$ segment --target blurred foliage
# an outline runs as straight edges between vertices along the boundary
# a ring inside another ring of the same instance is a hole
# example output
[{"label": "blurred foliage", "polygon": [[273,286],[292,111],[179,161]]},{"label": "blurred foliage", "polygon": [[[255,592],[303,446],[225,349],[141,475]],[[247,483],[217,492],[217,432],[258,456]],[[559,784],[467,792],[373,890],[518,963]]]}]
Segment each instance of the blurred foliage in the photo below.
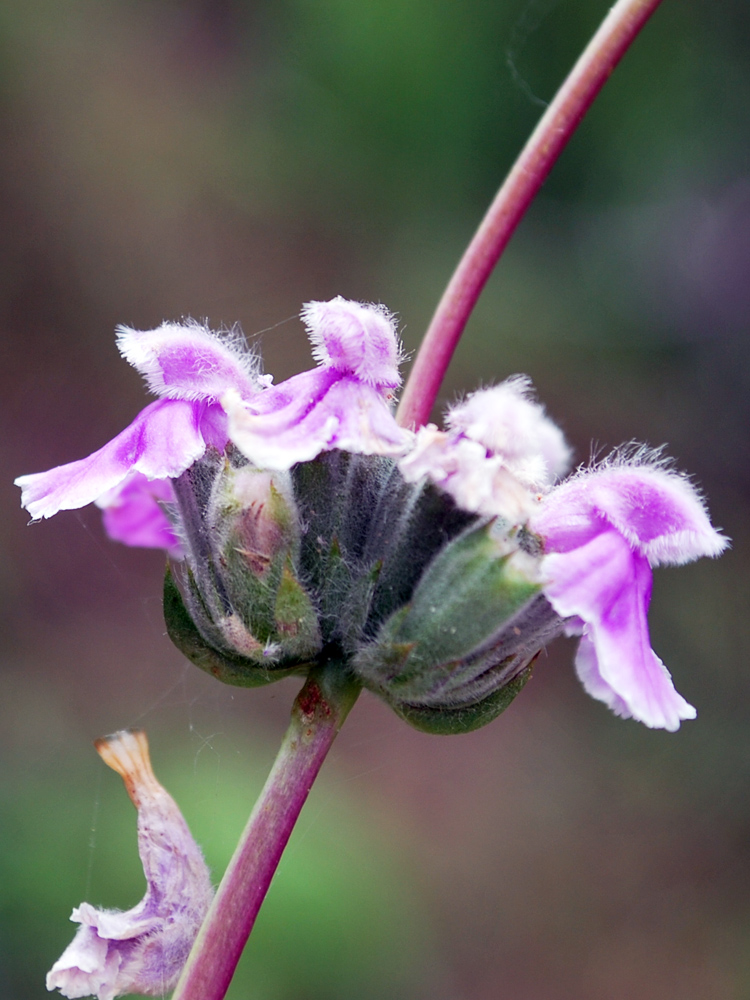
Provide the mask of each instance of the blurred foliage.
[{"label": "blurred foliage", "polygon": [[[88,454],[123,428],[145,399],[139,378],[117,358],[111,331],[121,321],[144,329],[186,313],[244,327],[278,379],[309,365],[309,354],[296,316],[303,300],[338,295],[384,302],[401,315],[407,349],[414,350],[446,280],[495,190],[565,72],[608,9],[604,0],[8,0],[0,6],[0,377],[3,412],[0,565],[2,811],[0,821],[0,999],[44,997],[43,973],[69,939],[68,911],[85,893],[89,864],[92,901],[127,907],[141,890],[132,811],[113,774],[98,778],[90,739],[146,717],[160,774],[182,805],[218,874],[260,780],[238,733],[253,728],[268,764],[288,706],[265,692],[230,693],[181,663],[165,638],[159,603],[162,560],[105,542],[94,511],[66,514],[26,532],[11,478]],[[745,1000],[750,989],[750,797],[748,557],[750,530],[750,8],[745,0],[665,0],[603,91],[545,186],[484,293],[448,377],[442,399],[520,370],[528,373],[583,459],[630,438],[661,444],[699,479],[735,549],[719,562],[656,574],[652,640],[700,717],[673,737],[621,722],[581,695],[565,644],[550,654],[502,721],[455,742],[412,733],[364,697],[341,736],[341,760],[351,762],[346,792],[324,785],[284,863],[245,961],[237,997],[420,995],[416,980],[434,1000],[706,1000]],[[196,716],[232,750],[203,758],[192,741]],[[373,812],[394,837],[380,847]],[[93,803],[98,802],[95,848],[89,847]]]}]

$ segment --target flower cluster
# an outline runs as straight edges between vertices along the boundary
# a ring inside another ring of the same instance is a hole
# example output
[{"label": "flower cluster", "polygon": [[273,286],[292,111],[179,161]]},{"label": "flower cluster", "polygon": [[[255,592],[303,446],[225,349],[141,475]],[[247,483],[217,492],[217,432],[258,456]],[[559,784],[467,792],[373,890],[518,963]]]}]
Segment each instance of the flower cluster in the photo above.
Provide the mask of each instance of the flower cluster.
[{"label": "flower cluster", "polygon": [[335,659],[412,723],[434,732],[466,731],[495,717],[522,686],[541,647],[562,631],[581,636],[575,665],[585,689],[621,715],[672,731],[696,712],[674,689],[669,673],[651,648],[647,623],[652,567],[720,554],[728,541],[712,527],[699,492],[656,453],[633,448],[563,479],[570,464],[570,449],[521,376],[475,393],[448,412],[444,431],[431,424],[415,433],[398,425],[391,411],[400,358],[395,322],[386,309],[338,299],[309,303],[302,312],[318,366],[275,386],[236,333],[215,334],[192,320],[143,333],[121,328],[117,345],[159,399],[145,408],[128,428],[89,458],[19,479],[23,504],[35,519],[94,502],[103,508],[107,532],[124,543],[164,548],[175,561],[165,584],[165,610],[170,636],[195,663],[229,683],[255,685]]}]

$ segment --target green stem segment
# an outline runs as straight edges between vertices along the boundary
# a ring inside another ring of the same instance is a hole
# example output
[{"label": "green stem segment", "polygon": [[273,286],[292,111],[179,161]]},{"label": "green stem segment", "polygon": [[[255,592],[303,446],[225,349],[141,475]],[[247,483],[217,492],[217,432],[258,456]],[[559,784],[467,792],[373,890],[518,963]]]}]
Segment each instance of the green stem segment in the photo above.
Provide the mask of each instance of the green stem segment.
[{"label": "green stem segment", "polygon": [[628,48],[659,4],[661,0],[617,0],[544,114],[499,191],[457,267],[442,297],[418,352],[403,394],[397,415],[401,426],[417,428],[427,422],[448,366],[470,315],[485,284],[522,217],[596,96]]},{"label": "green stem segment", "polygon": [[310,789],[343,722],[361,690],[348,676],[341,662],[333,662],[313,671],[294,702],[290,724],[271,772],[251,815],[194,945],[171,1000],[220,1000],[224,997],[273,876]]}]

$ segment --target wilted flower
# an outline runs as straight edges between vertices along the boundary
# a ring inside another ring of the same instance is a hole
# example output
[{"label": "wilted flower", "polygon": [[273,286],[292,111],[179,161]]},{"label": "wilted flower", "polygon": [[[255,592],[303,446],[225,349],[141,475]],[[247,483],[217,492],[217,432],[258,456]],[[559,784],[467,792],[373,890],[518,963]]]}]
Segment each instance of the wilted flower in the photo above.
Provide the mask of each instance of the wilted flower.
[{"label": "wilted flower", "polygon": [[146,896],[131,911],[99,910],[85,902],[73,910],[71,919],[81,925],[73,940],[47,975],[47,990],[59,989],[68,999],[93,996],[106,1000],[131,992],[163,997],[176,983],[214,894],[207,866],[174,800],[157,781],[151,767],[145,733],[124,731],[97,742],[96,747],[103,760],[123,777],[126,788],[138,811],[138,847],[147,882]]}]

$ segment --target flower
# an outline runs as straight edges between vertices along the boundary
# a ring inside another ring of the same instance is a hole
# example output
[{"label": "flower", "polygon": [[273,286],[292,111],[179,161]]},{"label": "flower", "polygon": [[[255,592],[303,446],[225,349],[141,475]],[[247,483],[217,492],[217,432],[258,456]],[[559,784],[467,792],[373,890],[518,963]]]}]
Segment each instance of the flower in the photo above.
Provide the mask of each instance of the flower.
[{"label": "flower", "polygon": [[425,426],[418,431],[415,448],[398,463],[407,481],[417,481],[425,476],[452,495],[461,508],[488,516],[500,516],[512,524],[523,523],[529,516],[536,501],[535,494],[546,491],[569,466],[570,451],[559,428],[547,417],[542,406],[531,399],[530,381],[523,376],[517,376],[497,386],[475,392],[465,402],[450,409],[446,417],[447,431],[441,431],[434,425]]},{"label": "flower", "polygon": [[528,397],[528,382],[517,377],[493,389],[482,390],[448,413],[446,433],[433,426],[420,430],[414,450],[400,461],[401,470],[409,481],[425,476],[451,494],[462,508],[495,517],[537,536],[542,557],[539,569],[543,592],[555,612],[567,621],[567,632],[581,636],[575,666],[586,691],[624,717],[633,717],[651,727],[677,730],[681,720],[695,717],[695,709],[675,691],[670,674],[651,648],[647,620],[654,565],[679,564],[704,556],[716,556],[725,549],[728,540],[712,527],[701,497],[686,477],[672,470],[659,454],[642,448],[620,451],[600,466],[581,470],[555,487],[553,480],[565,470],[570,453],[560,431]]},{"label": "flower", "polygon": [[115,539],[129,544],[163,547],[177,557],[182,550],[172,523],[164,513],[164,503],[173,500],[169,480],[177,479],[211,448],[223,453],[230,438],[256,466],[283,471],[332,447],[367,454],[399,454],[409,446],[413,436],[398,426],[389,408],[397,385],[400,354],[394,320],[383,307],[364,305],[338,297],[330,302],[310,302],[302,309],[319,366],[272,387],[272,377],[259,375],[259,359],[248,351],[239,332],[217,334],[192,319],[182,324],[166,323],[154,330],[142,332],[122,327],[118,331],[119,352],[144,376],[150,390],[161,399],[148,405],[125,430],[88,458],[15,480],[22,490],[22,504],[35,520],[94,502],[105,509],[105,526]]},{"label": "flower", "polygon": [[560,616],[571,619],[568,630],[581,635],[576,661],[577,673],[588,693],[607,704],[619,716],[635,718],[650,727],[676,730],[683,719],[695,718],[696,710],[675,691],[669,671],[651,648],[647,621],[652,579],[651,568],[663,564],[682,564],[704,556],[718,556],[729,541],[713,528],[699,493],[686,477],[670,469],[656,453],[641,449],[631,454],[621,453],[599,467],[583,469],[550,492],[530,519],[530,528],[544,539],[545,554],[542,564],[545,595]]},{"label": "flower", "polygon": [[[145,377],[150,389],[163,398],[146,406],[131,424],[106,445],[88,457],[44,472],[19,477],[15,483],[22,488],[22,504],[35,519],[49,517],[61,510],[79,508],[95,501],[123,507],[128,496],[138,504],[143,498],[134,491],[113,493],[136,473],[150,481],[176,478],[202,456],[210,445],[222,451],[227,443],[226,418],[217,398],[229,388],[248,398],[262,390],[257,358],[248,352],[237,335],[219,336],[192,319],[183,324],[165,323],[153,331],[141,332],[121,327],[118,331],[118,347],[125,358]],[[125,530],[125,538],[138,537]]]},{"label": "flower", "polygon": [[400,455],[412,444],[412,434],[397,425],[389,407],[400,381],[398,367],[401,357],[393,318],[384,307],[351,302],[339,296],[328,302],[307,302],[302,313],[318,364],[316,369],[299,374],[249,400],[232,388],[223,395],[222,402],[229,417],[229,436],[243,454],[260,468],[288,469],[298,462],[309,461],[324,451],[337,448],[360,454]]},{"label": "flower", "polygon": [[95,995],[100,1000],[109,1000],[128,992],[162,997],[175,985],[214,895],[208,868],[174,800],[158,782],[151,768],[145,733],[122,731],[95,744],[103,760],[123,777],[127,791],[138,810],[138,844],[148,888],[142,901],[129,911],[99,910],[85,902],[73,910],[71,919],[81,925],[70,945],[48,973],[46,983],[48,990],[59,989],[68,999]]}]

